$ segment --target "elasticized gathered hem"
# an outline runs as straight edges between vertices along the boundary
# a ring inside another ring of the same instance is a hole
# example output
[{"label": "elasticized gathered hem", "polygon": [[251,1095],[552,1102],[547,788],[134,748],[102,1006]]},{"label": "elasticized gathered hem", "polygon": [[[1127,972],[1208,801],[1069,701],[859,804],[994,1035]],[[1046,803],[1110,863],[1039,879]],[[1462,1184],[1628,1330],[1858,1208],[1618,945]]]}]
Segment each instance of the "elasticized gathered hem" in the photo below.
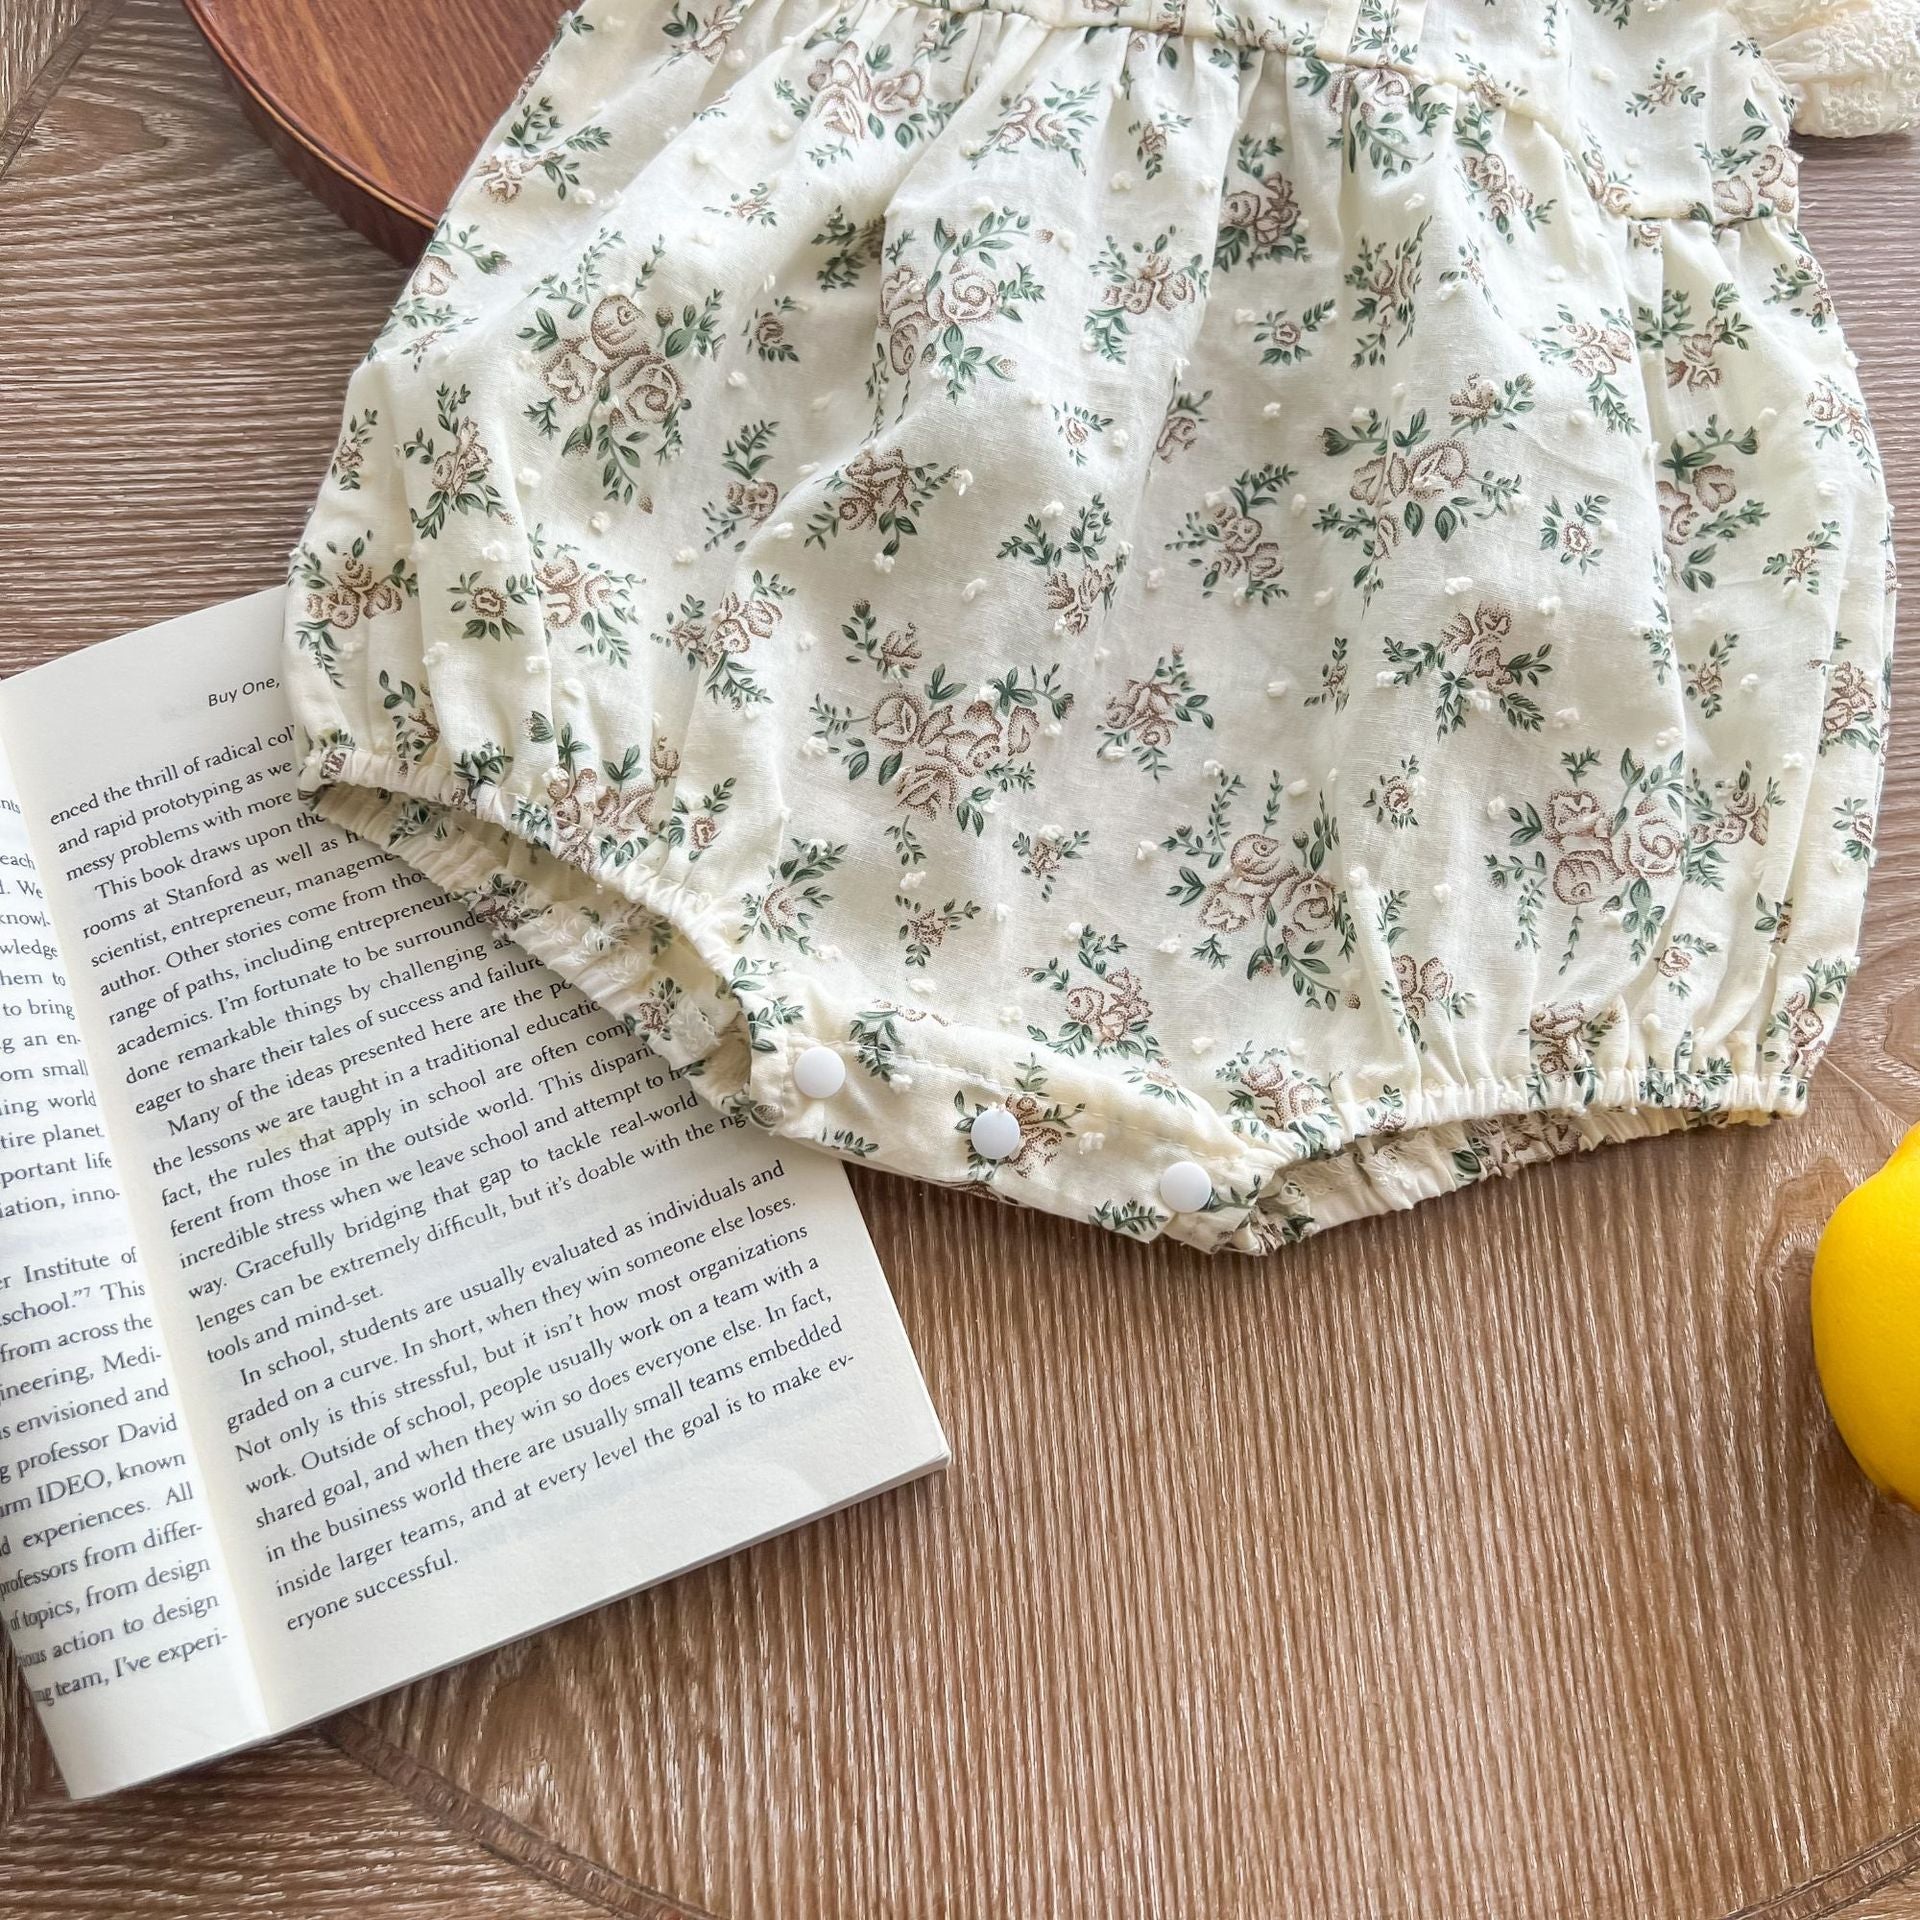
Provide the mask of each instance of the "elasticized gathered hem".
[{"label": "elasticized gathered hem", "polygon": [[[1019,1034],[951,1022],[923,1008],[849,1001],[835,968],[786,966],[772,986],[736,934],[728,904],[639,862],[589,867],[562,860],[516,831],[508,798],[387,755],[317,750],[301,783],[321,816],[399,857],[628,1026],[721,1112],[743,1115],[780,1136],[940,1185],[978,1185],[1145,1240],[1165,1235],[1205,1249],[1259,1253],[1352,1220],[1391,1211],[1564,1154],[1699,1125],[1761,1122],[1805,1108],[1804,1082],[1734,1068],[1726,1055],[1690,1068],[1561,1060],[1460,1080],[1333,1068],[1322,1077],[1326,1097],[1314,1108],[1225,1109],[1198,1100],[1148,1060],[1046,1051]],[[808,1100],[794,1089],[793,1062],[815,1046],[831,1049],[847,1063],[846,1085],[830,1099]],[[996,1162],[972,1151],[971,1120],[987,1106],[1004,1105],[1021,1125],[1019,1150]],[[1204,1207],[1177,1211],[1160,1198],[1168,1167],[1196,1162],[1211,1184]],[[916,1100],[952,1123],[910,1129],[910,1152],[881,1148],[900,1128],[862,1124]]]}]

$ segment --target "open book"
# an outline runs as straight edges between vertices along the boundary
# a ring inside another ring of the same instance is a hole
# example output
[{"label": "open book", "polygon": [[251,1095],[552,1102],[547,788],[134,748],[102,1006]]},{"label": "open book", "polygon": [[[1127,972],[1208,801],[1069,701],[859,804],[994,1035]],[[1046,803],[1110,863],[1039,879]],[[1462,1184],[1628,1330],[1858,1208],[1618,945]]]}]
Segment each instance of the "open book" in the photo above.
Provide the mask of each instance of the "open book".
[{"label": "open book", "polygon": [[72,1793],[88,1797],[250,1743],[942,1465],[945,1444],[841,1169],[710,1113],[628,1030],[398,862],[315,817],[294,792],[294,736],[276,680],[282,596],[273,592],[98,646],[1,684],[0,911],[0,1612]]}]

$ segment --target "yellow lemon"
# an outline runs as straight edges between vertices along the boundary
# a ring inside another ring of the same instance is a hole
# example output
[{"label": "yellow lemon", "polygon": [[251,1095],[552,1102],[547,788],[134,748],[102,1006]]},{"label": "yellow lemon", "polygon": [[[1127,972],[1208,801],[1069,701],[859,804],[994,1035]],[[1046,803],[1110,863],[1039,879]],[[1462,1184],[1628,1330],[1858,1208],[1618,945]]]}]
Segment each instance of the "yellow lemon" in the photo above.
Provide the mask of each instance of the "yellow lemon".
[{"label": "yellow lemon", "polygon": [[1878,1487],[1911,1507],[1920,1508],[1920,1126],[1909,1132],[1884,1167],[1846,1197],[1832,1215],[1818,1246],[1812,1272],[1811,1309],[1815,1359],[1828,1405],[1841,1435],[1861,1468]]}]

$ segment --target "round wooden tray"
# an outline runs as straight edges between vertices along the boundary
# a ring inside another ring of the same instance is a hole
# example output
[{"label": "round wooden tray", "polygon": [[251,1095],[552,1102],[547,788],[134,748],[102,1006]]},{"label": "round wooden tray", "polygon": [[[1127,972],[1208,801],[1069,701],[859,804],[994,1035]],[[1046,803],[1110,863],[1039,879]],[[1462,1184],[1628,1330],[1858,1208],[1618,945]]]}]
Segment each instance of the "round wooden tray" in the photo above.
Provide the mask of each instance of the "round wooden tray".
[{"label": "round wooden tray", "polygon": [[[24,1687],[0,1643],[0,1920],[428,1919],[1110,1920],[1358,1920],[1920,1920],[1920,1521],[1874,1498],[1825,1419],[1807,1351],[1806,1280],[1819,1223],[1920,1112],[1920,729],[1895,730],[1862,970],[1806,1119],[1611,1149],[1330,1234],[1263,1263],[1205,1259],[859,1172],[855,1185],[955,1449],[954,1469],[363,1706],[317,1730],[163,1786],[76,1808],[59,1796]],[[0,88],[54,54],[16,110],[0,104],[0,671],[267,583],[281,572],[333,445],[342,388],[403,278],[296,187],[255,137],[175,0],[0,0]],[[1829,141],[1807,156],[1804,202],[1875,406],[1907,578],[1920,577],[1920,357],[1912,353],[1913,263],[1887,233],[1920,209],[1920,161],[1905,143]],[[431,21],[483,16],[450,0],[398,0],[335,60],[340,88],[402,99]],[[538,33],[510,53],[472,33],[467,120],[412,101],[390,138],[450,125],[437,183],[416,189],[411,246]],[[264,34],[321,0],[195,0]],[[1895,705],[1920,709],[1920,646],[1897,653]]]},{"label": "round wooden tray", "polygon": [[548,41],[567,0],[271,0],[184,0],[185,7],[237,89],[248,115],[295,176],[326,205],[396,258],[409,264],[417,257],[469,160]]}]

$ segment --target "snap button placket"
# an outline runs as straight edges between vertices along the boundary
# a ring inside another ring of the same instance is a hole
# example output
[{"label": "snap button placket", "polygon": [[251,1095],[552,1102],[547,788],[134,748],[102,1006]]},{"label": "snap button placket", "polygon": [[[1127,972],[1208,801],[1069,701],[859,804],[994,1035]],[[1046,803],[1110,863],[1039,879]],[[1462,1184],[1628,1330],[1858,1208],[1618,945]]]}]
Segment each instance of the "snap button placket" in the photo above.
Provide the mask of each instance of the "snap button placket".
[{"label": "snap button placket", "polygon": [[973,1151],[982,1158],[992,1161],[1006,1160],[1018,1150],[1021,1140],[1021,1129],[1015,1116],[1004,1106],[992,1106],[984,1109],[974,1117],[969,1130],[969,1135]]},{"label": "snap button placket", "polygon": [[807,1100],[824,1100],[833,1097],[845,1085],[846,1067],[840,1055],[831,1048],[815,1045],[804,1050],[795,1060],[792,1071],[793,1086]]},{"label": "snap button placket", "polygon": [[1175,1213],[1191,1213],[1205,1208],[1213,1194],[1212,1181],[1204,1169],[1194,1161],[1182,1160],[1171,1164],[1162,1171],[1159,1182],[1159,1196],[1163,1205]]}]

